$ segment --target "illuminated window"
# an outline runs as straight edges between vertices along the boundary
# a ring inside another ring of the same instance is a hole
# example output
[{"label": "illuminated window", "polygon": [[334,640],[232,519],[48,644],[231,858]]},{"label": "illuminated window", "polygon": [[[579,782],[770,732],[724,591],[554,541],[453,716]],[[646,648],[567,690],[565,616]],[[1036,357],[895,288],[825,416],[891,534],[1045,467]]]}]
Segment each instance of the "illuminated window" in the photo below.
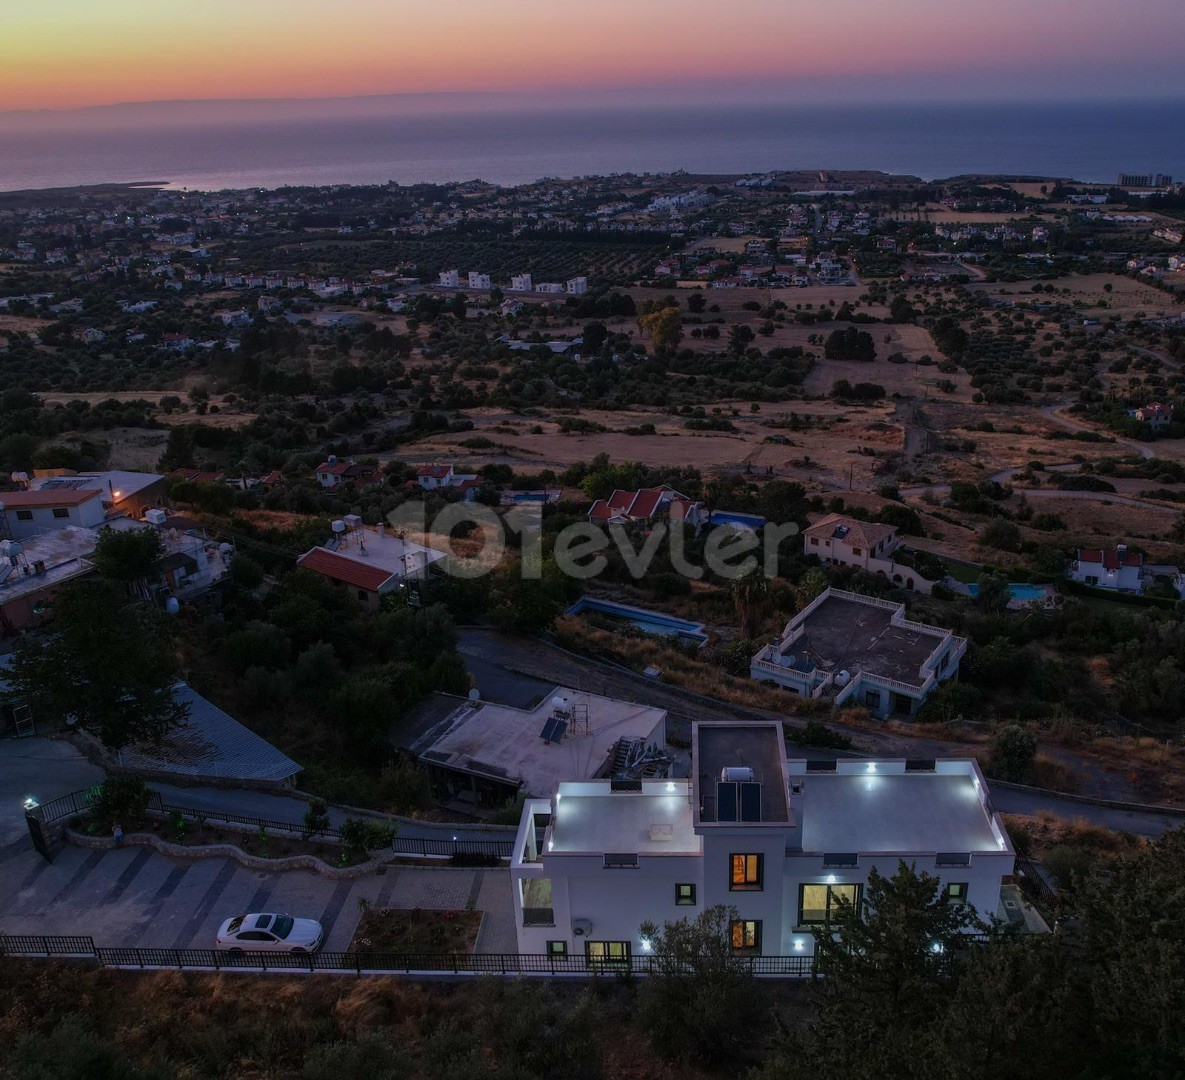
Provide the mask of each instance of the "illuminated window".
[{"label": "illuminated window", "polygon": [[968,896],[968,883],[949,883],[945,886],[944,893],[944,898],[946,903],[951,904],[959,904],[966,903]]},{"label": "illuminated window", "polygon": [[807,884],[800,887],[800,902],[799,925],[811,925],[826,924],[835,920],[845,902],[858,912],[862,886],[855,884]]},{"label": "illuminated window", "polygon": [[630,943],[626,941],[588,941],[586,945],[586,959],[590,965],[628,965],[630,960]]},{"label": "illuminated window", "polygon": [[755,920],[733,920],[730,924],[730,942],[733,952],[743,952],[760,953],[761,945],[761,921]]},{"label": "illuminated window", "polygon": [[758,891],[762,889],[762,854],[731,854],[730,891]]},{"label": "illuminated window", "polygon": [[567,942],[562,940],[552,940],[547,942],[547,953],[550,958],[555,959],[563,959],[567,957]]},{"label": "illuminated window", "polygon": [[696,885],[692,883],[690,884],[676,884],[676,904],[683,906],[691,906],[696,904]]}]

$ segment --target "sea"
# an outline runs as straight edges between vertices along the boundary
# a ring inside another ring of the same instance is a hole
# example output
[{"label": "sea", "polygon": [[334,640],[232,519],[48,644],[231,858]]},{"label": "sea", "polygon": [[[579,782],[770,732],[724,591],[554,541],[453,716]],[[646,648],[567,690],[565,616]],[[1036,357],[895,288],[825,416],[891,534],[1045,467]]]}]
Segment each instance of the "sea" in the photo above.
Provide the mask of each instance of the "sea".
[{"label": "sea", "polygon": [[163,181],[172,187],[207,190],[301,185],[447,182],[474,179],[510,186],[543,178],[682,170],[715,174],[756,173],[779,169],[880,170],[934,179],[969,173],[1040,175],[1113,183],[1118,173],[1167,173],[1185,179],[1185,100],[1139,102],[892,105],[888,104],[648,105],[479,110],[397,109],[390,115],[358,114],[302,115],[298,106],[275,117],[224,115],[206,121],[186,113],[171,123],[167,106],[150,121],[138,114],[123,122],[117,109],[91,121],[83,111],[77,123],[49,113],[12,125],[0,114],[0,191],[120,182]]}]

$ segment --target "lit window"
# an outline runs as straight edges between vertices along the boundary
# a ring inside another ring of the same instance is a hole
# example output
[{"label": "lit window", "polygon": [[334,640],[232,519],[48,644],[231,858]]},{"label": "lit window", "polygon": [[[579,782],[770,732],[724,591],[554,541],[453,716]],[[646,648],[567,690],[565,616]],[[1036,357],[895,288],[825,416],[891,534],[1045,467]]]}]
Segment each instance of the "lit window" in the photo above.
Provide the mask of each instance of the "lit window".
[{"label": "lit window", "polygon": [[761,922],[756,920],[733,920],[730,924],[730,942],[733,952],[752,952],[759,953],[761,948]]},{"label": "lit window", "polygon": [[762,889],[762,856],[758,854],[731,854],[730,891],[758,891]]},{"label": "lit window", "polygon": [[562,959],[567,957],[567,942],[562,940],[552,940],[547,942],[547,955],[553,959]]},{"label": "lit window", "polygon": [[676,884],[676,904],[682,906],[692,906],[696,904],[696,886],[694,883]]},{"label": "lit window", "polygon": [[586,945],[586,958],[589,964],[610,965],[628,965],[630,961],[630,943],[626,941],[588,941]]},{"label": "lit window", "polygon": [[858,912],[862,887],[856,884],[805,884],[800,887],[800,902],[799,925],[813,925],[830,923],[836,919],[845,903]]},{"label": "lit window", "polygon": [[944,898],[946,903],[951,904],[962,904],[967,902],[968,896],[968,883],[949,883],[945,886],[944,893]]}]

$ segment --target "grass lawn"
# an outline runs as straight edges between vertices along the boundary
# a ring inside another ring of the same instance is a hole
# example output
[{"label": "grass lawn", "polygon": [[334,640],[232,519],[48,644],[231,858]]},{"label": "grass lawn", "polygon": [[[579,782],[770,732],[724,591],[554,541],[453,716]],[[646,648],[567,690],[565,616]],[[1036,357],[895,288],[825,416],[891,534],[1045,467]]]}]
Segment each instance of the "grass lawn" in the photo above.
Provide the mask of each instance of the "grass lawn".
[{"label": "grass lawn", "polygon": [[481,913],[477,911],[406,909],[370,909],[363,913],[349,947],[350,952],[365,951],[444,955],[473,953],[481,920]]},{"label": "grass lawn", "polygon": [[974,584],[978,582],[984,571],[981,567],[949,558],[941,558],[941,562],[952,578],[965,584]]}]

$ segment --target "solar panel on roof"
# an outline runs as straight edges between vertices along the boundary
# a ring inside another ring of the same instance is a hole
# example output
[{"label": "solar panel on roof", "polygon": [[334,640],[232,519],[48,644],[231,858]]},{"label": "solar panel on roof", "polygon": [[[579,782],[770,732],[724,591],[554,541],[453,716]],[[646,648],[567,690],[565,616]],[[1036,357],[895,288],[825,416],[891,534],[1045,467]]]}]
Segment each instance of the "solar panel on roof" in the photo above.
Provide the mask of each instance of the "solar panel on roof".
[{"label": "solar panel on roof", "polygon": [[717,785],[717,821],[738,821],[738,786],[737,782],[719,781]]},{"label": "solar panel on roof", "polygon": [[761,821],[761,789],[762,785],[758,782],[740,782],[740,821]]},{"label": "solar panel on roof", "polygon": [[560,719],[556,719],[551,742],[552,741],[557,743],[561,742],[569,725],[568,721]]},{"label": "solar panel on roof", "polygon": [[540,738],[546,742],[553,741],[556,727],[559,722],[555,717],[549,717],[544,726],[540,734]]}]

